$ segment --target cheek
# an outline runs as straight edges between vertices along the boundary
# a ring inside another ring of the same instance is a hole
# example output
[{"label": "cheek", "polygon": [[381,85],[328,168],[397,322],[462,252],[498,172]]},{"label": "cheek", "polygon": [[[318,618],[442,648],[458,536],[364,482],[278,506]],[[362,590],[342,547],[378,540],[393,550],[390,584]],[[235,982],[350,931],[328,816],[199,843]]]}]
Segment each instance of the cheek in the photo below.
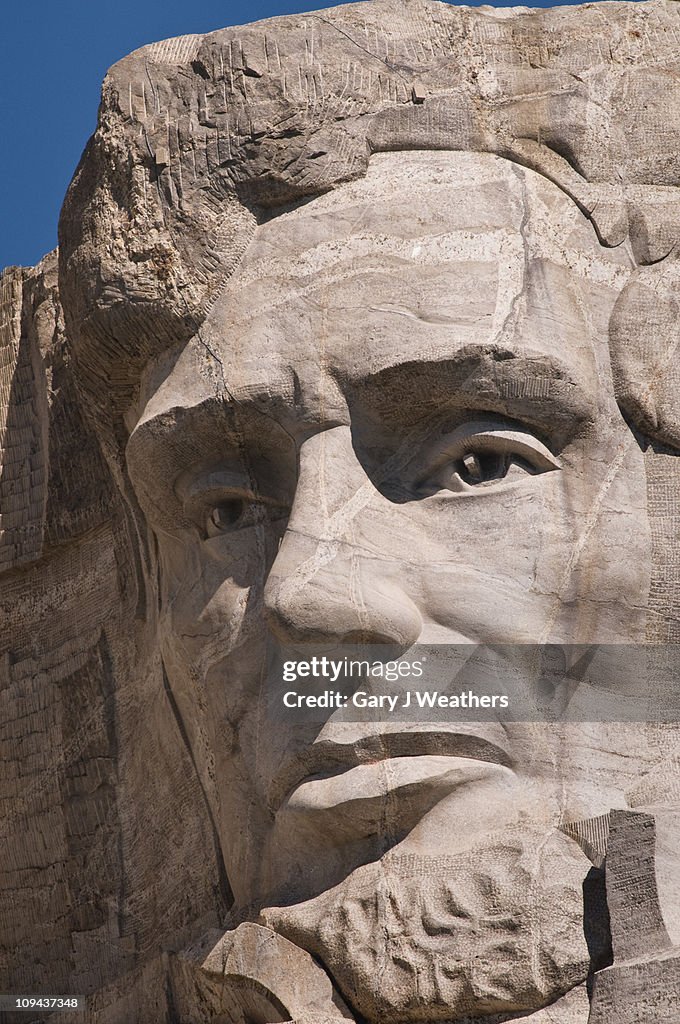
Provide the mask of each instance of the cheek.
[{"label": "cheek", "polygon": [[364,560],[366,586],[375,594],[384,581],[390,581],[416,605],[426,628],[420,640],[438,643],[493,640],[497,642],[535,642],[552,604],[561,569],[573,544],[574,529],[552,474],[533,480],[530,487],[512,485],[487,494],[456,497],[442,493],[419,501],[391,504],[381,499],[366,508],[353,522],[352,546]]},{"label": "cheek", "polygon": [[245,633],[254,629],[262,620],[262,587],[276,544],[260,530],[250,529],[206,540],[196,537],[178,539],[165,537],[160,539],[162,592],[161,627],[164,650],[187,671],[204,677],[214,663],[222,659],[241,642]]},{"label": "cheek", "polygon": [[607,452],[600,459],[589,464],[589,472],[572,480],[562,499],[575,524],[574,537],[562,575],[560,595],[563,620],[571,613],[574,627],[581,636],[587,631],[599,642],[627,643],[644,641],[650,580],[652,541],[647,506],[646,477],[642,453],[630,434],[622,430],[614,436]]},{"label": "cheek", "polygon": [[536,642],[543,625],[559,573],[571,541],[571,528],[554,496],[554,486],[547,478],[531,490],[510,487],[494,494],[467,497],[461,501],[434,500],[431,507],[422,511],[429,521],[420,530],[430,538],[420,578],[424,616],[433,623],[476,641]]},{"label": "cheek", "polygon": [[[440,495],[399,507],[399,544],[395,549],[409,552],[409,560],[400,578],[428,624],[446,630],[452,640],[457,637],[480,641],[535,643],[557,638],[572,642],[630,642],[643,636],[646,598],[649,586],[650,542],[641,452],[626,436],[596,459],[577,454],[561,473],[551,473],[525,484],[459,498]],[[447,642],[446,634],[431,633],[434,642]]]}]

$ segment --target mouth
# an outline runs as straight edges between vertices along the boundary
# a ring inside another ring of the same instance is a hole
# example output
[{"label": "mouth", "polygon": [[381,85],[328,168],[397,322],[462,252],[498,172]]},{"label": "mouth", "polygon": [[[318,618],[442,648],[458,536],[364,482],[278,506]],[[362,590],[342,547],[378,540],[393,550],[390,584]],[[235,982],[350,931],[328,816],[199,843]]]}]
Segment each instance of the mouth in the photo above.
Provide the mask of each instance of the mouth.
[{"label": "mouth", "polygon": [[366,733],[364,725],[362,734],[320,738],[290,758],[277,774],[269,790],[268,801],[271,812],[276,813],[301,787],[310,792],[319,782],[335,804],[339,793],[345,788],[350,799],[358,781],[371,791],[379,778],[384,789],[385,774],[388,769],[394,787],[398,788],[400,779],[411,784],[445,776],[454,779],[463,767],[487,764],[512,769],[512,763],[505,731],[498,723],[477,724],[468,730],[460,726],[449,729],[418,729],[383,730]]}]

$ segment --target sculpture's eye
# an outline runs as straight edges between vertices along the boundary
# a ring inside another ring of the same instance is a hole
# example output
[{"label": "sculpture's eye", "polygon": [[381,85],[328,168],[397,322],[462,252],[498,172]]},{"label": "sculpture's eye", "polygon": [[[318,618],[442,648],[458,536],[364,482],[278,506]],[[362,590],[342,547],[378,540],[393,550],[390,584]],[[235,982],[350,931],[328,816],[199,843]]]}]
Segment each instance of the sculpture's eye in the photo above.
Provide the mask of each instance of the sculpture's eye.
[{"label": "sculpture's eye", "polygon": [[232,499],[215,506],[210,510],[208,532],[213,535],[231,530],[236,527],[243,516],[246,508],[246,502],[242,499]]},{"label": "sculpture's eye", "polygon": [[560,463],[545,445],[527,429],[491,421],[474,421],[466,423],[441,437],[430,450],[428,458],[431,468],[419,488],[422,493],[432,494],[444,489],[456,492],[469,492],[480,487],[510,483],[527,477],[561,469]]},{"label": "sculpture's eye", "polygon": [[476,452],[472,451],[467,453],[455,466],[455,471],[465,483],[473,485],[504,478],[507,474],[511,459],[507,454],[502,453]]},{"label": "sculpture's eye", "polygon": [[211,538],[241,530],[251,526],[260,525],[266,526],[287,518],[290,509],[286,506],[269,501],[246,497],[235,496],[221,501],[210,506],[205,517],[204,533],[207,538]]}]

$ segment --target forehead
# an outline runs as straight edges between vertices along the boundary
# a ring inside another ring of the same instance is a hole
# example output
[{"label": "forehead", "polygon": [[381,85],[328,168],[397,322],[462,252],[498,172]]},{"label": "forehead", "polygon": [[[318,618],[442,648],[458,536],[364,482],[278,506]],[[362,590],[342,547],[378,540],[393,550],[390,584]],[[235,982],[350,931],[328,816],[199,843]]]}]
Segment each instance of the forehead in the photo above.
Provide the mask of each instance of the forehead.
[{"label": "forehead", "polygon": [[[199,337],[190,343],[151,402],[151,406],[194,404],[215,393],[213,375],[206,371],[206,352],[216,355],[220,374],[233,396],[268,388],[276,380],[319,390],[321,381],[353,382],[408,362],[445,362],[472,348],[493,349],[561,365],[566,374],[611,391],[607,353],[607,327],[611,308],[631,269],[626,253],[601,249],[586,217],[563,192],[538,174],[490,154],[413,152],[375,155],[365,178],[277,215],[259,227],[246,256],[212,308]],[[147,396],[155,390],[152,373],[148,380]]]}]

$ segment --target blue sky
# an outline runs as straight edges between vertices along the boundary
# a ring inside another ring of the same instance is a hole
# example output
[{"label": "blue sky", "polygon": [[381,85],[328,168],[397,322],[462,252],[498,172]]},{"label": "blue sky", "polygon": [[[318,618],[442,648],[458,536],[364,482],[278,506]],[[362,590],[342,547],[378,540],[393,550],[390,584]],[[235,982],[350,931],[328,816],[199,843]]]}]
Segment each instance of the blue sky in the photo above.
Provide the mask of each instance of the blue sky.
[{"label": "blue sky", "polygon": [[[0,121],[2,157],[0,181],[0,268],[12,264],[33,264],[56,244],[56,228],[60,204],[85,144],[95,127],[100,85],[107,68],[133,49],[155,40],[188,33],[199,33],[276,15],[336,6],[326,0],[151,0],[14,0],[4,5],[0,35]],[[510,6],[518,0],[497,0],[496,6]],[[534,0],[533,6],[553,6]]]}]

